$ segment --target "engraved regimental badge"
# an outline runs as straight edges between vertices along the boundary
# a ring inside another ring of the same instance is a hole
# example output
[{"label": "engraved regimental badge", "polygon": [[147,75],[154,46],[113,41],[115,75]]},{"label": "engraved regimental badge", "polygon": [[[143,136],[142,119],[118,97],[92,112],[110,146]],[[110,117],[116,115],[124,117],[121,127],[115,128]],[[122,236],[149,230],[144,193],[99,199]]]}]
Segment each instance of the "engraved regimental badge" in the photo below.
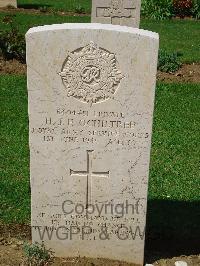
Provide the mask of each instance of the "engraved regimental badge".
[{"label": "engraved regimental badge", "polygon": [[88,103],[91,105],[112,98],[116,91],[123,76],[117,66],[117,61],[115,55],[104,49],[98,47],[95,43],[91,42],[86,46],[78,49],[70,53],[69,54],[64,63],[61,72],[59,73],[66,88],[68,97],[73,97],[84,103]]}]

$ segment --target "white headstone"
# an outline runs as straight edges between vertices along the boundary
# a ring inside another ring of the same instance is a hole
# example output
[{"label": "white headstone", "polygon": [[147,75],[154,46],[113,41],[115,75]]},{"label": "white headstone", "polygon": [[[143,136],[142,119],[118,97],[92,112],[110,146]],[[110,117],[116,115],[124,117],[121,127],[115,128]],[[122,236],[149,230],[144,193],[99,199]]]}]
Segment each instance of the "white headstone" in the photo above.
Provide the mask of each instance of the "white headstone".
[{"label": "white headstone", "polygon": [[124,26],[135,27],[139,28],[140,18],[140,14],[141,0],[92,0],[92,23],[96,23],[111,24]]},{"label": "white headstone", "polygon": [[188,266],[188,264],[186,262],[182,261],[177,261],[176,263],[175,261],[175,266]]},{"label": "white headstone", "polygon": [[158,34],[147,31],[126,27],[98,24],[64,24],[32,28],[26,33],[27,49],[28,81],[29,115],[30,131],[29,135],[30,145],[30,167],[32,195],[32,230],[33,241],[42,241],[56,252],[56,256],[69,257],[75,256],[100,257],[127,261],[143,265],[144,240],[150,151],[157,63],[158,43]]},{"label": "white headstone", "polygon": [[15,0],[0,0],[0,7],[5,7],[10,6],[17,7],[17,1]]}]

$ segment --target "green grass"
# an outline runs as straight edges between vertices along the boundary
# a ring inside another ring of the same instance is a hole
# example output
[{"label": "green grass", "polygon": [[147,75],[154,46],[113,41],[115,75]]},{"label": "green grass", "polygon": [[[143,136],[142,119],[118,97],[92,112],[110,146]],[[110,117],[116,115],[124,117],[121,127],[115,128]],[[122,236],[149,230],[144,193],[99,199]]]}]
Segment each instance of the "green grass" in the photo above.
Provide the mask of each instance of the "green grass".
[{"label": "green grass", "polygon": [[[160,33],[160,48],[167,50],[168,52],[172,52],[179,51],[182,55],[180,59],[184,62],[200,62],[200,21],[190,20],[176,20],[156,21],[144,19],[141,22],[141,28],[142,28]],[[16,13],[15,21],[19,28],[21,32],[25,33],[30,27],[49,24],[68,23],[90,23],[90,16],[61,16],[54,14],[43,14],[43,13],[36,15],[24,13]],[[0,26],[0,30],[8,29],[8,25],[1,23]],[[0,22],[4,18],[7,13],[0,13]]]},{"label": "green grass", "polygon": [[29,159],[28,136],[27,98],[26,85],[26,77],[17,76],[0,76],[0,91],[1,89],[0,97],[1,105],[0,109],[1,119],[1,131],[0,136],[1,150],[0,154],[1,162],[0,187],[0,203],[1,201],[0,215],[1,219],[6,222],[25,222],[29,220],[30,216],[30,200],[29,177]]},{"label": "green grass", "polygon": [[17,3],[18,3],[18,7],[21,7],[29,9],[31,8],[38,9],[44,7],[46,7],[50,9],[59,10],[72,11],[70,10],[76,11],[77,6],[78,7],[83,7],[86,12],[90,12],[91,6],[91,0],[56,0],[58,1],[52,0],[18,0]]},{"label": "green grass", "polygon": [[176,20],[156,21],[144,19],[141,22],[140,28],[141,28],[159,33],[160,37],[160,48],[164,49],[170,52],[176,51],[182,53],[181,60],[184,62],[200,62],[200,21],[190,20]]},{"label": "green grass", "polygon": [[[151,160],[151,168],[149,192],[149,201],[153,201],[194,202],[200,200],[199,194],[200,188],[200,179],[198,165],[200,145],[199,141],[199,128],[200,84],[158,84],[156,92],[156,100],[154,122],[153,144]],[[1,160],[0,197],[1,207],[0,220],[5,223],[18,222],[28,222],[30,219],[30,200],[29,177],[29,165],[27,99],[26,86],[26,76],[16,76],[0,75],[1,103],[1,135],[0,139],[1,143]],[[160,212],[163,207],[159,207]]]},{"label": "green grass", "polygon": [[156,93],[156,99],[154,119],[154,126],[152,144],[151,171],[149,193],[149,199],[162,199],[186,201],[200,200],[200,174],[198,169],[200,145],[199,138],[200,114],[199,110],[200,102],[200,84],[181,84],[159,84]]},{"label": "green grass", "polygon": [[[30,28],[36,26],[65,23],[89,23],[90,21],[90,17],[86,16],[60,16],[55,14],[45,15],[43,14],[33,15],[22,13],[16,13],[14,19],[14,20],[20,31],[21,32],[25,34],[28,30]],[[9,25],[1,22],[0,26],[0,30],[4,30],[9,29]],[[10,14],[8,13],[0,13],[0,22],[5,16],[6,15]]]}]

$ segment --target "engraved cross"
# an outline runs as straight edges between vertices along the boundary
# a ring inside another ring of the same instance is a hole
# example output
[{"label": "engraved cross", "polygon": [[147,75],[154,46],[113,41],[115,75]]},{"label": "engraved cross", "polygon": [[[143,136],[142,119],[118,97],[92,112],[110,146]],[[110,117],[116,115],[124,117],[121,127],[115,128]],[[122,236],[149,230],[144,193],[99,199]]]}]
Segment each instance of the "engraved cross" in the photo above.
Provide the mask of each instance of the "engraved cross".
[{"label": "engraved cross", "polygon": [[110,173],[110,171],[104,172],[97,172],[93,171],[92,159],[92,155],[94,151],[92,150],[88,150],[87,153],[87,170],[85,171],[75,171],[71,169],[70,170],[70,176],[82,176],[87,178],[87,182],[86,197],[86,209],[88,209],[88,206],[91,204],[92,200],[92,178],[95,177],[101,177],[108,178]]},{"label": "engraved cross", "polygon": [[96,9],[96,16],[99,17],[110,17],[112,25],[113,24],[118,24],[121,19],[124,18],[133,18],[135,13],[134,13],[136,8],[133,1],[127,0],[111,0],[109,5],[109,1],[107,0],[106,2],[105,0],[99,3]]}]

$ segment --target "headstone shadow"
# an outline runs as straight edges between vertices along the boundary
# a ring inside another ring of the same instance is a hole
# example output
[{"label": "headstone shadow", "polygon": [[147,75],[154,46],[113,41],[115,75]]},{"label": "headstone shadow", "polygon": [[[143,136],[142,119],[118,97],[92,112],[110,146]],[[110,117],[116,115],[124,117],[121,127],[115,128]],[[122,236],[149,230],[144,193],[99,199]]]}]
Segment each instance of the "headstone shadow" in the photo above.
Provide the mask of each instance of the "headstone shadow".
[{"label": "headstone shadow", "polygon": [[41,8],[49,8],[53,6],[46,4],[18,4],[18,8],[30,9],[34,9],[39,10]]},{"label": "headstone shadow", "polygon": [[145,255],[145,259],[148,263],[163,258],[167,258],[174,257],[182,255],[195,255],[199,254],[200,250],[200,201],[190,202],[171,201],[163,200],[151,200],[148,202],[147,221],[147,229],[146,240]]}]

